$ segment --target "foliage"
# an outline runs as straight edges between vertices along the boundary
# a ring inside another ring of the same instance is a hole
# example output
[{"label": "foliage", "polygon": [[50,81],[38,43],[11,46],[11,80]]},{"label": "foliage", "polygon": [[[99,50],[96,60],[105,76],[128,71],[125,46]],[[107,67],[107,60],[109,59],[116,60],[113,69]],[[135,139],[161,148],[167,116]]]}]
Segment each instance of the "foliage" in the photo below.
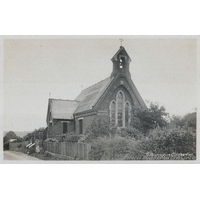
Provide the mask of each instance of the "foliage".
[{"label": "foliage", "polygon": [[190,128],[192,128],[193,132],[197,131],[196,130],[196,112],[192,112],[194,113],[189,113],[182,117],[181,116],[173,115],[171,118],[170,124],[175,126],[176,127],[180,127],[185,129]]},{"label": "foliage", "polygon": [[185,125],[186,127],[190,127],[194,129],[196,132],[196,112],[192,113],[190,113],[184,116]]},{"label": "foliage", "polygon": [[6,133],[3,139],[4,144],[5,143],[8,143],[10,139],[16,139],[15,143],[16,142],[21,142],[23,139],[15,134],[13,131],[10,131]]},{"label": "foliage", "polygon": [[[137,114],[137,116],[140,116],[137,126],[136,125],[125,128],[112,127],[107,123],[102,120],[97,120],[93,121],[92,125],[88,127],[87,131],[85,133],[84,137],[85,142],[89,142],[92,144],[91,149],[89,153],[89,159],[94,160],[150,160],[148,159],[157,160],[192,160],[196,158],[196,133],[194,132],[195,120],[194,114],[191,115],[189,114],[183,117],[183,123],[182,127],[175,125],[175,122],[180,122],[177,119],[168,123],[168,120],[164,117],[167,117],[167,113],[165,113],[165,109],[160,107],[151,106],[151,112],[146,110],[140,110]],[[154,120],[148,120],[153,117]],[[140,121],[145,118],[144,122]],[[148,134],[143,131],[147,130]]]},{"label": "foliage", "polygon": [[12,131],[10,131],[6,133],[3,139],[4,143],[10,142],[8,141],[11,139],[17,139],[17,135]]},{"label": "foliage", "polygon": [[132,145],[134,145],[135,140],[134,142],[132,139],[132,141],[118,135],[113,136],[108,138],[106,137],[100,137],[94,141],[93,141],[92,145],[91,150],[89,153],[89,156],[88,156],[90,160],[123,160],[126,155],[129,151]]},{"label": "foliage", "polygon": [[42,138],[42,134],[45,129],[44,127],[39,127],[41,128],[36,129],[31,133],[32,137],[35,137],[35,139],[39,139]]},{"label": "foliage", "polygon": [[137,129],[143,133],[146,137],[148,135],[149,131],[157,127],[157,126],[162,127],[166,126],[168,123],[168,113],[166,113],[164,106],[160,106],[158,103],[154,103],[150,102],[149,108],[133,107],[132,112],[131,126],[136,129]]},{"label": "foliage", "polygon": [[53,138],[49,138],[44,141],[45,142],[57,142],[58,144],[58,140],[57,140]]},{"label": "foliage", "polygon": [[43,127],[39,127],[41,128],[36,129],[32,132],[31,133],[27,133],[23,138],[26,142],[27,141],[31,139],[33,140],[34,139],[42,139],[42,140],[46,139],[46,138],[43,133],[44,133],[45,128]]},{"label": "foliage", "polygon": [[4,152],[5,150],[9,150],[9,142],[4,142],[3,147]]},{"label": "foliage", "polygon": [[86,130],[84,134],[84,140],[82,141],[90,143],[91,142],[99,137],[108,137],[112,136],[116,132],[116,128],[111,127],[110,123],[108,122],[103,121],[105,120],[99,119],[95,119],[97,120],[93,120],[93,122],[91,124]]},{"label": "foliage", "polygon": [[150,158],[154,160],[165,159],[175,160],[180,159],[194,159],[196,156],[196,134],[179,128],[170,129],[168,128],[162,128],[158,127],[151,131],[148,137],[141,137],[137,139],[130,137],[128,133],[125,135],[120,135],[116,134],[116,135],[109,137],[99,137],[92,141],[92,147],[89,153],[89,159],[94,160],[146,160],[150,159]]},{"label": "foliage", "polygon": [[6,133],[5,136],[6,137],[10,139],[17,139],[17,135],[12,131],[10,131]]},{"label": "foliage", "polygon": [[184,125],[184,121],[183,121],[181,116],[175,115],[174,114],[171,118],[170,123],[171,126],[180,127],[182,128]]},{"label": "foliage", "polygon": [[147,153],[145,154],[141,154],[138,156],[134,155],[134,156],[130,154],[127,155],[124,160],[195,160],[196,158],[196,156],[192,154],[187,153],[185,154],[180,153],[164,154],[159,154]]},{"label": "foliage", "polygon": [[82,137],[82,135],[71,135],[67,136],[64,140],[64,141],[69,142],[76,142],[77,143]]},{"label": "foliage", "polygon": [[27,133],[23,138],[24,141],[29,141],[31,137],[31,133]]},{"label": "foliage", "polygon": [[196,156],[196,134],[193,133],[179,128],[175,128],[171,129],[167,128],[162,129],[159,127],[155,128],[157,129],[152,130],[147,138],[144,138],[136,143],[136,145],[132,147],[130,154],[128,155],[129,159],[132,158],[132,159],[145,157],[144,156],[148,153],[157,154],[174,154],[172,153],[181,154],[179,153],[186,154],[188,153],[194,156]]},{"label": "foliage", "polygon": [[138,140],[143,138],[144,136],[144,134],[142,133],[137,129],[133,127],[122,127],[124,128],[120,128],[116,130],[116,133],[122,137],[129,139],[131,139]]}]

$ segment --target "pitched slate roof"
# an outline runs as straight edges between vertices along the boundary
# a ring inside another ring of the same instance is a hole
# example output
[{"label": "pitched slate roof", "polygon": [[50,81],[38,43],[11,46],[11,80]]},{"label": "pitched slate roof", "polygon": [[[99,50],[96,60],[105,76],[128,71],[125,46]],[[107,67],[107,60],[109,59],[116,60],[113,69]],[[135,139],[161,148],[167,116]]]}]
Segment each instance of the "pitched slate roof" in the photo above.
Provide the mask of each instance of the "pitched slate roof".
[{"label": "pitched slate roof", "polygon": [[55,119],[73,119],[73,113],[77,107],[79,103],[80,102],[78,102],[74,100],[67,100],[53,99],[49,99],[50,106],[51,112],[52,117]]},{"label": "pitched slate roof", "polygon": [[[81,113],[82,112],[91,110],[95,105],[101,96],[103,94],[114,79],[119,78],[117,77],[111,77],[111,76],[107,78],[94,85],[91,86],[85,89],[77,96],[75,100],[65,100],[53,99],[49,99],[49,102],[48,113],[51,109],[52,117],[55,119],[73,119],[73,114]],[[145,105],[145,104],[142,99],[134,84],[131,79],[131,82],[130,84],[133,91],[141,105]],[[123,46],[120,46],[120,48],[112,58],[111,61],[116,60],[119,53],[125,54],[129,57],[128,58],[129,63],[131,60],[128,54]],[[48,118],[48,114],[47,115],[47,120]]]},{"label": "pitched slate roof", "polygon": [[103,93],[111,82],[112,81],[111,77],[109,77],[104,80],[101,81],[94,85],[90,86],[90,87],[85,89],[79,94],[75,100],[80,102],[77,108],[74,112],[75,113],[83,112],[84,111],[91,110],[92,108]]}]

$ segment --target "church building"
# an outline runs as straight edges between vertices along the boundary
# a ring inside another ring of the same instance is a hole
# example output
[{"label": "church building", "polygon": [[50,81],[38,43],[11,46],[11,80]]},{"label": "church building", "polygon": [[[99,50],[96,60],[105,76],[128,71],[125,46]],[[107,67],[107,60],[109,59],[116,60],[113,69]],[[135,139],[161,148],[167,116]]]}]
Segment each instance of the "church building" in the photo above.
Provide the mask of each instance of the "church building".
[{"label": "church building", "polygon": [[93,120],[101,118],[105,121],[109,121],[113,126],[122,127],[126,127],[129,125],[131,118],[131,110],[133,106],[137,106],[146,107],[144,102],[134,84],[131,78],[131,75],[129,70],[131,59],[123,46],[120,46],[119,50],[116,53],[111,60],[113,64],[113,69],[111,75],[107,78],[85,89],[77,96],[75,100],[71,100],[49,99],[48,104],[47,117],[46,117],[48,136],[50,138],[55,138],[59,140],[68,133],[73,132],[77,134],[83,134],[87,127],[91,124]]}]

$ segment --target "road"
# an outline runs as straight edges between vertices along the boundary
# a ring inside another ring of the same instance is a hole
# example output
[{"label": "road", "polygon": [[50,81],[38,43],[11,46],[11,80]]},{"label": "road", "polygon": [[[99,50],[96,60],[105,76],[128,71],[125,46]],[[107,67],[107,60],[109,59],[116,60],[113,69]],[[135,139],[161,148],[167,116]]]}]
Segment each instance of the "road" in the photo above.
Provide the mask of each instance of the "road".
[{"label": "road", "polygon": [[4,160],[35,160],[40,161],[38,160],[42,161],[40,159],[30,156],[28,156],[28,155],[21,152],[11,151],[4,151]]}]

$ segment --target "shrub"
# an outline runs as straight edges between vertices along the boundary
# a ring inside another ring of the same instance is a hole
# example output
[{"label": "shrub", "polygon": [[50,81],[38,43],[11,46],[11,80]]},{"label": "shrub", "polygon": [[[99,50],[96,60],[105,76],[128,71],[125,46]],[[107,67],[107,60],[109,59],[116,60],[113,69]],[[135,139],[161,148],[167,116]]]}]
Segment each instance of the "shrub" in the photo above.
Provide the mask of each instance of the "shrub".
[{"label": "shrub", "polygon": [[157,103],[154,103],[150,102],[149,108],[133,107],[132,112],[131,126],[136,129],[137,129],[145,135],[147,136],[150,130],[151,130],[157,127],[157,126],[164,127],[168,124],[168,113],[165,112],[165,108]]},{"label": "shrub", "polygon": [[190,153],[184,154],[181,153],[177,154],[179,153],[165,154],[161,154],[145,153],[147,154],[136,156],[138,155],[134,155],[134,156],[130,154],[125,157],[125,160],[194,160],[197,158],[192,154],[188,154]]},{"label": "shrub", "polygon": [[170,124],[176,126],[174,127],[179,127],[183,128],[187,130],[189,128],[191,128],[193,132],[196,132],[196,112],[192,112],[194,113],[189,113],[182,117],[180,116],[173,115],[171,118]]},{"label": "shrub", "polygon": [[96,119],[95,121],[94,119],[90,126],[89,125],[84,134],[84,142],[90,143],[94,140],[100,137],[110,137],[115,134],[116,130],[117,130],[116,127],[111,127],[110,123],[108,122],[103,121],[105,120],[100,119]]},{"label": "shrub", "polygon": [[135,141],[133,140],[129,140],[125,138],[118,135],[116,135],[112,137],[99,137],[98,139],[94,140],[91,147],[91,151],[89,153],[89,159],[92,160],[123,160],[127,153],[129,153],[132,146],[134,145]]},{"label": "shrub", "polygon": [[4,142],[3,145],[3,150],[9,150],[9,142]]},{"label": "shrub", "polygon": [[110,124],[101,120],[94,120],[90,127],[89,126],[84,135],[78,142],[86,142],[92,144],[89,154],[89,159],[94,160],[156,160],[163,159],[170,160],[196,159],[196,133],[194,128],[196,125],[196,115],[187,115],[183,118],[174,118],[174,121],[168,122],[168,115],[165,111],[164,107],[160,107],[157,105],[151,104],[149,109],[135,109],[131,126],[126,128],[111,127]]},{"label": "shrub", "polygon": [[192,113],[190,113],[184,116],[184,118],[183,118],[185,122],[185,126],[191,128],[196,131],[196,112]]},{"label": "shrub", "polygon": [[137,129],[133,127],[126,127],[122,128],[118,129],[117,128],[116,133],[122,137],[129,139],[133,139],[138,140],[143,138],[144,136],[143,132],[142,132]]},{"label": "shrub", "polygon": [[76,143],[84,136],[80,135],[71,135],[67,136],[64,140],[64,141],[69,142],[76,142]]},{"label": "shrub", "polygon": [[158,154],[174,154],[172,153],[181,154],[179,153],[186,154],[190,154],[194,156],[196,156],[196,134],[184,130],[179,128],[170,129],[166,128],[162,129],[158,126],[157,128],[151,131],[148,137],[138,141],[135,146],[133,146],[130,152],[130,153],[126,158],[126,159],[130,158],[135,159],[144,159],[147,153]]},{"label": "shrub", "polygon": [[165,128],[157,127],[149,132],[149,135],[146,137],[140,132],[136,129],[128,127],[130,128],[126,128],[116,129],[116,133],[110,136],[107,135],[103,136],[97,137],[91,141],[91,150],[89,153],[89,159],[94,160],[191,160],[195,159],[196,155],[196,134],[189,130],[185,130],[181,128],[175,128],[177,127],[169,128]]},{"label": "shrub", "polygon": [[48,138],[43,142],[57,142],[59,141],[53,138]]}]

